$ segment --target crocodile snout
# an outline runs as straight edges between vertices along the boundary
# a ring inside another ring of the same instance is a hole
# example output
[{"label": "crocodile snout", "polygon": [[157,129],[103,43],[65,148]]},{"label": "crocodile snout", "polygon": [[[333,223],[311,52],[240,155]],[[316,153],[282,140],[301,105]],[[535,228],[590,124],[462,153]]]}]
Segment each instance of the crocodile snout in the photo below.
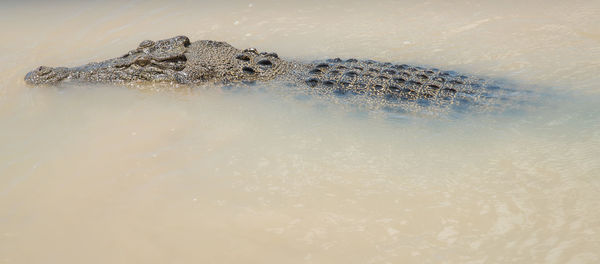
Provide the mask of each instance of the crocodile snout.
[{"label": "crocodile snout", "polygon": [[32,85],[48,83],[55,83],[62,80],[68,76],[67,71],[66,73],[66,68],[54,68],[45,66],[41,66],[26,74],[24,79],[26,83]]}]

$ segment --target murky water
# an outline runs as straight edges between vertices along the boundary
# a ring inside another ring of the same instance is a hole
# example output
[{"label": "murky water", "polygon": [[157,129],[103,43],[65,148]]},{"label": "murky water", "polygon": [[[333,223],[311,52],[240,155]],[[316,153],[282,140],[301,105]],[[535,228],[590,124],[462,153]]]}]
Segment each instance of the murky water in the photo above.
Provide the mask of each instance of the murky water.
[{"label": "murky water", "polygon": [[[492,4],[467,1],[378,1],[302,1],[288,3],[279,1],[196,1],[4,2],[0,3],[0,263],[598,263],[600,259],[600,77],[600,4],[596,1],[498,1]],[[22,79],[26,72],[39,65],[76,65],[121,55],[145,39],[160,39],[182,34],[193,39],[221,39],[241,48],[252,46],[277,53],[287,59],[308,60],[330,57],[354,57],[425,65],[513,81],[533,91],[557,97],[527,113],[508,116],[482,116],[445,120],[410,118],[381,118],[332,104],[283,97],[276,93],[227,91],[215,88],[139,89],[102,85],[43,88],[26,87]]]}]

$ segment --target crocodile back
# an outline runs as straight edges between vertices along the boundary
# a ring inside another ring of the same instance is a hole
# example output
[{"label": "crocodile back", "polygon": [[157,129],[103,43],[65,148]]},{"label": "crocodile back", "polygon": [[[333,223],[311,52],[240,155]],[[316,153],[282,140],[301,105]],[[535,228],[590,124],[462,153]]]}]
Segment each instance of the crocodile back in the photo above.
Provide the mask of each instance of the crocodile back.
[{"label": "crocodile back", "polygon": [[401,64],[383,63],[370,60],[361,61],[354,59],[342,60],[337,58],[323,61],[316,61],[307,65],[297,73],[307,85],[326,93],[341,95],[365,95],[372,98],[379,98],[382,105],[412,112],[429,110],[439,112],[455,111],[486,112],[501,112],[506,110],[511,101],[518,102],[526,96],[527,92],[508,88],[497,81],[459,74],[451,71],[443,71],[438,69],[418,67]]}]

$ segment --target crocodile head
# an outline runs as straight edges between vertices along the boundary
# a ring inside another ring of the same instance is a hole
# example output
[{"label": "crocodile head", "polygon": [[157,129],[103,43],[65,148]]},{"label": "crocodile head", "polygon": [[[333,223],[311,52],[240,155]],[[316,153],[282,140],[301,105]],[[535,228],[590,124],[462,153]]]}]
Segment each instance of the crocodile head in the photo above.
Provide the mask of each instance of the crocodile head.
[{"label": "crocodile head", "polygon": [[82,66],[70,68],[41,66],[30,72],[25,77],[26,83],[34,85],[43,84],[53,84],[68,81],[78,81],[104,83],[148,82],[196,83],[212,81],[229,82],[227,81],[264,80],[271,79],[280,74],[286,63],[278,58],[275,53],[258,53],[255,49],[239,50],[224,42],[205,40],[198,41],[191,43],[187,36],[178,36],[173,38],[156,41],[146,40],[141,42],[137,48],[122,56],[104,61],[91,63]]},{"label": "crocodile head", "polygon": [[115,58],[100,62],[96,62],[73,68],[41,66],[26,74],[25,79],[26,83],[35,85],[40,84],[52,84],[69,80],[76,80],[96,82],[120,82],[143,81],[177,81],[181,77],[179,73],[186,67],[186,60],[185,53],[190,43],[189,39],[184,36],[178,36],[173,38],[157,41],[146,40],[141,42],[137,48],[120,57]]}]

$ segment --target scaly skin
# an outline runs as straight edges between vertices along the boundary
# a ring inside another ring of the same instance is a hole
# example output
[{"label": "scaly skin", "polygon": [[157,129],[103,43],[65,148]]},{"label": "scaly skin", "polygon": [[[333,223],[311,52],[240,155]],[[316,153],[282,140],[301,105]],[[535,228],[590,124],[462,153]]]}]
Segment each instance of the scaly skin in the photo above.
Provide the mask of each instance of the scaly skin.
[{"label": "scaly skin", "polygon": [[158,41],[145,40],[135,49],[120,57],[104,61],[71,68],[59,67],[54,68],[42,66],[28,73],[25,77],[26,82],[33,85],[52,84],[68,81],[78,81],[100,83],[160,82],[184,84],[217,83],[251,83],[278,80],[296,85],[301,85],[324,94],[357,94],[380,99],[391,107],[398,107],[405,110],[436,105],[436,109],[452,107],[457,108],[470,108],[475,105],[480,109],[503,109],[502,103],[519,94],[512,90],[499,87],[487,80],[434,69],[429,69],[401,64],[383,63],[369,60],[361,61],[354,59],[343,60],[339,58],[309,63],[294,62],[281,59],[274,53],[260,53],[253,49],[239,50],[224,42],[205,40],[191,42],[185,35]]}]

